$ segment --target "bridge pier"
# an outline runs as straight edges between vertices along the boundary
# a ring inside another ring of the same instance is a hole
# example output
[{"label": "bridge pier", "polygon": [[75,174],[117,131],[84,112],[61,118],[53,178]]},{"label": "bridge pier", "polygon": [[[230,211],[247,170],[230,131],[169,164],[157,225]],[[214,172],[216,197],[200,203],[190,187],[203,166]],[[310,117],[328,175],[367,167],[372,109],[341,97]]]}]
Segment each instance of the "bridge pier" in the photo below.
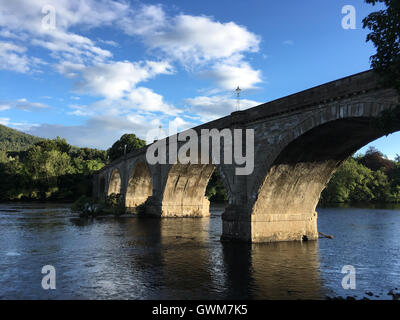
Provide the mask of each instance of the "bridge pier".
[{"label": "bridge pier", "polygon": [[183,204],[179,203],[172,203],[159,200],[154,197],[151,197],[147,200],[145,209],[146,211],[146,215],[149,215],[157,217],[191,217],[195,218],[206,217],[210,216],[210,202],[205,196],[200,203]]},{"label": "bridge pier", "polygon": [[292,241],[313,240],[318,239],[317,220],[317,213],[305,214],[245,214],[246,208],[238,206],[228,206],[222,216],[223,227],[221,240],[226,241],[241,241],[257,243],[264,242]]}]

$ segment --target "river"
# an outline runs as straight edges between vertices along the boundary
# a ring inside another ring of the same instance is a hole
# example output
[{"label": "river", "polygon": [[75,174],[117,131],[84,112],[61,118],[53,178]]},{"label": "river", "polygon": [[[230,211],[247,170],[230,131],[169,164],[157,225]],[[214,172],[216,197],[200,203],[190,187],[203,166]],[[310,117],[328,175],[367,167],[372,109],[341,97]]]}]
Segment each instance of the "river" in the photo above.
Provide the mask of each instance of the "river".
[{"label": "river", "polygon": [[[387,209],[359,208],[318,208],[318,230],[333,235],[334,239],[320,239],[316,241],[261,244],[220,243],[222,206],[212,206],[210,218],[196,219],[141,219],[134,217],[109,217],[92,220],[82,220],[70,211],[68,205],[56,204],[13,204],[0,204],[0,299],[321,299],[336,296],[376,299],[392,299],[388,292],[400,287],[400,210],[395,208]],[[41,272],[44,265],[54,266],[56,273],[56,290],[43,290],[41,283],[44,276]],[[342,280],[345,275],[340,272],[345,264],[355,267],[356,289],[343,289]]]}]

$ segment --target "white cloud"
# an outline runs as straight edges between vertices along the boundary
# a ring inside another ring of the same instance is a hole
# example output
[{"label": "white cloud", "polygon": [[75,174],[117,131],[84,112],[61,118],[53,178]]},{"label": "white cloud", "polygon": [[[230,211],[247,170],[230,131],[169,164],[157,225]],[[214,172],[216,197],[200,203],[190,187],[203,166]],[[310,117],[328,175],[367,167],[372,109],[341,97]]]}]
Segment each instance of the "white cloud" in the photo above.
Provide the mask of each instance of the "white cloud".
[{"label": "white cloud", "polygon": [[[194,69],[196,73],[213,81],[220,90],[234,90],[238,84],[242,88],[254,88],[261,80],[261,71],[253,69],[246,59],[245,54],[259,51],[260,37],[234,22],[220,22],[211,17],[180,14],[173,16],[167,14],[161,5],[132,5],[129,1],[83,0],[0,0],[0,36],[11,40],[0,51],[0,68],[21,72],[31,71],[46,62],[29,56],[30,45],[46,48],[53,60],[48,61],[59,73],[75,80],[74,93],[95,95],[102,99],[87,105],[70,105],[71,114],[88,117],[87,124],[75,126],[53,125],[31,125],[30,133],[48,137],[65,136],[71,143],[82,146],[108,147],[125,132],[135,132],[145,137],[146,130],[172,117],[178,126],[188,127],[193,125],[176,115],[182,115],[182,111],[165,101],[164,97],[141,84],[162,74],[174,74],[173,63],[179,62],[188,70]],[[122,29],[125,34],[140,38],[150,54],[156,54],[158,61],[113,61],[112,49],[118,44],[113,41],[100,39],[94,40],[74,32],[105,26]],[[197,114],[204,122],[228,114],[235,109],[235,100],[225,96],[197,97],[186,100],[195,119]],[[40,9],[49,4],[56,8],[56,30],[43,30],[41,23],[43,16]],[[2,105],[29,111],[47,109],[47,105],[26,101],[6,102]],[[241,100],[243,108],[258,103],[250,100]],[[7,123],[12,124],[8,118],[3,118]],[[100,45],[108,45],[104,50]]]},{"label": "white cloud", "polygon": [[200,73],[203,77],[211,79],[218,87],[224,90],[229,90],[233,91],[238,86],[243,89],[248,89],[255,88],[258,83],[262,82],[261,75],[261,71],[253,69],[247,62],[241,61],[233,62],[224,62],[218,63],[212,67],[212,70],[204,71]]},{"label": "white cloud", "polygon": [[[26,42],[27,41],[36,46],[40,46],[49,50],[55,59],[69,61],[75,63],[83,63],[100,62],[112,56],[111,52],[100,48],[95,45],[93,41],[88,38],[68,31],[70,27],[80,26],[88,28],[109,25],[119,17],[124,14],[124,10],[129,6],[126,2],[98,0],[59,0],[55,1],[49,0],[37,0],[33,1],[27,0],[0,0],[0,18],[1,36]],[[54,7],[56,15],[56,29],[46,30],[42,25],[42,20],[47,13],[42,13],[42,8],[51,4]]]},{"label": "white cloud", "polygon": [[58,72],[66,76],[66,77],[73,78],[78,76],[79,72],[85,69],[85,65],[81,63],[75,63],[68,61],[62,61],[56,65],[55,68]]},{"label": "white cloud", "polygon": [[259,49],[260,38],[243,27],[233,22],[223,23],[216,21],[209,17],[201,16],[179,15],[169,19],[168,24],[161,24],[158,30],[143,34],[145,43],[151,48],[156,49],[160,49],[169,56],[173,57],[181,62],[185,65],[189,65],[197,64],[223,58],[228,58],[236,54],[244,52],[257,52]]},{"label": "white cloud", "polygon": [[120,28],[128,35],[134,36],[139,35],[148,37],[155,34],[158,30],[166,26],[167,22],[167,18],[165,13],[160,5],[141,5],[137,8],[131,8],[125,12],[128,13],[118,19],[117,23]]},{"label": "white cloud", "polygon": [[246,89],[254,88],[256,84],[261,82],[261,70],[255,70],[245,61],[244,53],[259,52],[260,37],[249,31],[244,27],[232,22],[223,23],[215,20],[211,17],[180,14],[176,16],[167,16],[161,6],[142,6],[141,10],[131,19],[127,18],[119,24],[127,34],[141,36],[145,44],[154,51],[162,53],[170,59],[178,61],[188,69],[201,68],[199,74],[212,80],[221,90],[232,90],[238,85]]},{"label": "white cloud", "polygon": [[89,67],[81,69],[82,75],[82,79],[75,84],[75,91],[81,93],[89,93],[112,99],[118,99],[132,92],[132,91],[139,82],[142,82],[154,77],[159,74],[169,74],[173,72],[171,65],[168,63],[163,61],[159,62],[150,61],[144,62],[136,62],[122,61],[96,65]]},{"label": "white cloud", "polygon": [[42,103],[35,102],[31,102],[24,98],[18,100],[12,104],[14,108],[26,111],[39,111],[41,110],[50,108],[49,106]]},{"label": "white cloud", "polygon": [[119,26],[129,35],[141,37],[146,45],[155,51],[162,53],[170,59],[178,61],[189,69],[195,68],[212,69],[202,73],[213,80],[224,90],[232,90],[232,83],[239,84],[244,88],[253,88],[255,84],[261,82],[261,72],[252,68],[249,63],[244,61],[244,53],[259,52],[260,37],[249,31],[244,27],[232,22],[223,23],[215,20],[211,17],[180,14],[176,16],[167,16],[161,6],[150,5],[141,7],[136,13],[127,16],[119,22]]},{"label": "white cloud", "polygon": [[17,45],[10,42],[6,42],[0,41],[0,69],[14,71],[21,73],[25,73],[29,71],[31,63],[28,58],[25,54],[26,48],[22,46]]},{"label": "white cloud", "polygon": [[25,111],[42,111],[46,109],[51,108],[47,105],[42,103],[28,101],[27,99],[23,98],[22,98],[15,101],[0,102],[0,111],[2,111],[14,108],[15,109],[17,109]]},{"label": "white cloud", "polygon": [[[73,66],[81,68],[93,65],[105,63],[112,57],[112,53],[95,45],[93,41],[86,37],[70,32],[69,29],[73,27],[94,28],[102,26],[116,26],[124,31],[128,35],[141,37],[145,45],[170,59],[179,61],[186,67],[202,66],[208,68],[215,65],[209,73],[210,78],[215,75],[217,82],[221,82],[227,88],[227,81],[221,79],[221,73],[217,69],[228,69],[238,75],[250,71],[249,77],[238,76],[243,83],[251,85],[259,80],[259,71],[253,70],[249,64],[243,61],[243,57],[235,64],[231,63],[227,66],[225,61],[248,52],[259,52],[260,37],[234,22],[220,22],[211,17],[181,14],[174,16],[168,16],[164,11],[161,5],[133,5],[125,1],[87,0],[38,0],[34,1],[24,0],[13,1],[1,0],[0,24],[3,28],[2,34],[11,38],[25,37],[30,34],[31,43],[49,50],[53,58],[58,61],[55,65],[58,71],[69,77],[77,76]],[[56,13],[56,30],[43,30],[41,22],[45,14],[40,11],[44,6],[49,4],[54,6]],[[13,69],[27,70],[27,62],[22,61],[13,64]],[[117,44],[112,41],[99,40],[98,43]],[[15,58],[21,60],[25,57],[14,53]]]},{"label": "white cloud", "polygon": [[[185,99],[185,101],[190,107],[188,111],[192,113],[200,116],[202,121],[205,122],[211,121],[221,117],[226,116],[233,112],[237,110],[237,100],[224,95],[210,96],[212,97],[204,96],[197,96],[199,97]],[[240,109],[243,110],[260,104],[259,102],[245,99],[240,99]]]},{"label": "white cloud", "polygon": [[154,92],[150,89],[143,87],[138,87],[130,92],[128,96],[128,101],[129,105],[132,105],[132,108],[152,112],[160,112],[169,115],[173,115],[179,113],[180,111],[171,105],[165,103],[162,96]]},{"label": "white cloud", "polygon": [[80,25],[90,27],[97,27],[101,25],[108,25],[120,17],[129,5],[124,1],[100,0],[37,0],[33,1],[29,0],[0,0],[0,5],[2,9],[0,13],[0,20],[5,25],[18,30],[31,28],[40,30],[42,26],[42,20],[46,13],[42,13],[42,9],[46,6],[51,5],[56,9],[56,27],[64,30],[72,26]]},{"label": "white cloud", "polygon": [[123,116],[134,113],[139,117],[143,114],[147,116],[160,117],[160,115],[165,116],[174,116],[183,112],[172,105],[165,102],[163,96],[146,87],[138,87],[132,89],[127,94],[122,97],[116,98],[108,98],[100,100],[88,105],[70,105],[69,108],[72,109],[68,114],[79,116],[91,117],[96,116]]},{"label": "white cloud", "polygon": [[227,58],[237,53],[248,51],[253,52],[258,51],[259,39],[256,35],[250,32],[245,28],[234,23],[235,22],[222,23],[215,21],[208,17],[184,15],[179,15],[171,19],[171,23],[165,29],[161,30],[154,34],[146,35],[145,42],[152,48],[157,48],[174,57],[185,64],[199,63],[209,61],[214,59]]},{"label": "white cloud", "polygon": [[118,47],[119,46],[117,42],[111,40],[107,40],[99,39],[97,41],[104,44],[114,47]]},{"label": "white cloud", "polygon": [[0,124],[3,125],[8,125],[10,121],[10,118],[0,118]]}]

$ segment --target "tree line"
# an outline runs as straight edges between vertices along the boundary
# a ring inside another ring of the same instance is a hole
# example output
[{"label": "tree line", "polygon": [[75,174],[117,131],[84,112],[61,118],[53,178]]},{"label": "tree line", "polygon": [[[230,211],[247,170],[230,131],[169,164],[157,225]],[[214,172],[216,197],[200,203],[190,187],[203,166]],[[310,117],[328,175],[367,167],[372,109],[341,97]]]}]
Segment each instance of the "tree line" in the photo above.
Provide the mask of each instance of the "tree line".
[{"label": "tree line", "polygon": [[37,138],[3,126],[0,133],[0,201],[19,200],[75,200],[83,195],[90,196],[92,192],[92,181],[93,173],[100,169],[108,163],[134,150],[146,145],[145,141],[138,138],[133,134],[125,134],[106,151],[88,148],[79,148],[68,144],[66,140],[59,137],[53,140]]},{"label": "tree line", "polygon": [[[92,190],[92,178],[94,173],[108,163],[122,156],[126,153],[143,147],[146,143],[132,134],[125,134],[106,151],[87,148],[79,148],[69,145],[65,139],[58,138],[53,140],[40,140],[26,150],[20,151],[10,151],[0,150],[0,200],[4,201],[13,200],[77,200],[81,195],[91,196]],[[320,204],[369,202],[396,203],[400,202],[400,155],[393,160],[389,159],[376,149],[372,147],[363,155],[352,156],[341,165],[321,195]],[[206,189],[206,195],[212,202],[227,201],[227,194],[220,177],[215,170]]]},{"label": "tree line", "polygon": [[400,158],[398,155],[394,160],[390,160],[375,148],[371,147],[364,155],[357,155],[350,158],[343,163],[336,172],[321,195],[320,202],[321,205],[336,203],[400,203]]},{"label": "tree line", "polygon": [[74,200],[83,194],[88,195],[91,193],[92,180],[91,182],[92,174],[103,167],[107,160],[106,152],[100,150],[85,148],[77,148],[68,144],[65,139],[58,138],[53,140],[42,140],[36,143],[24,151],[14,152],[9,152],[5,150],[0,150],[0,200]]}]

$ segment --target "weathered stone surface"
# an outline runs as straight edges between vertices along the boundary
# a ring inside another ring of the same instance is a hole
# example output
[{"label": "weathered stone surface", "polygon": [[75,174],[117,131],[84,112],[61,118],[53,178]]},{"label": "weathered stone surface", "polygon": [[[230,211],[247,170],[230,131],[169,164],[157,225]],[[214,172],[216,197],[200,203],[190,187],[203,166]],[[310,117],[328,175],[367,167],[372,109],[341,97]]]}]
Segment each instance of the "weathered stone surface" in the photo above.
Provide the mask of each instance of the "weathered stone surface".
[{"label": "weathered stone surface", "polygon": [[370,119],[376,117],[384,110],[394,108],[399,102],[399,97],[394,90],[379,88],[375,74],[369,71],[335,81],[228,116],[194,128],[199,134],[201,129],[255,129],[255,153],[254,172],[247,176],[235,176],[235,165],[226,164],[214,165],[183,164],[163,165],[148,165],[145,155],[147,147],[129,154],[100,170],[94,178],[94,194],[99,197],[118,191],[125,196],[127,206],[136,206],[146,201],[146,214],[162,217],[199,217],[209,215],[209,202],[204,196],[206,187],[213,170],[218,170],[228,194],[229,204],[223,215],[223,230],[222,239],[259,242],[317,239],[317,215],[315,211],[321,192],[340,164],[359,148],[381,136],[380,132],[370,125]]}]

